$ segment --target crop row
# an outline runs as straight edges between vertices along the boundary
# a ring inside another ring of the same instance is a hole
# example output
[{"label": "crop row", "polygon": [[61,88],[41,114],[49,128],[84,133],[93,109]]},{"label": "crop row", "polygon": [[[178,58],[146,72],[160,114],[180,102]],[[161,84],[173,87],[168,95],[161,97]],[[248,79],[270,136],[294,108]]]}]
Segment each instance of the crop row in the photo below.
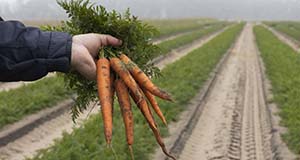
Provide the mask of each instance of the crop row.
[{"label": "crop row", "polygon": [[289,148],[296,153],[300,154],[300,135],[299,137],[300,129],[300,97],[299,99],[300,91],[300,67],[299,63],[300,58],[300,54],[298,54],[291,48],[282,42],[278,39],[269,31],[265,28],[261,26],[258,26],[254,28],[257,43],[266,68],[267,75],[271,82],[272,86],[272,91],[274,95],[273,101],[279,106],[280,110],[279,114],[282,119],[281,124],[288,128],[288,132],[283,135],[283,139],[287,142]]}]

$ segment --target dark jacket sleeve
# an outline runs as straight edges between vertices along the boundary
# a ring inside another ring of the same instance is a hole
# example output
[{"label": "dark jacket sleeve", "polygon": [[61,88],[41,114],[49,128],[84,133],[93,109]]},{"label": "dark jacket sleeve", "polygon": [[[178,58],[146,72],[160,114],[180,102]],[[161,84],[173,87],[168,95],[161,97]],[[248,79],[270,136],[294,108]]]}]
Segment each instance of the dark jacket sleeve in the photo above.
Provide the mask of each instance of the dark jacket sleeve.
[{"label": "dark jacket sleeve", "polygon": [[62,72],[68,72],[70,65],[71,52],[72,38],[69,34],[60,32],[45,32],[41,31],[37,28],[31,27],[26,27],[21,23],[17,21],[0,21],[0,81],[29,81],[38,79],[44,76],[49,72],[57,71]]}]

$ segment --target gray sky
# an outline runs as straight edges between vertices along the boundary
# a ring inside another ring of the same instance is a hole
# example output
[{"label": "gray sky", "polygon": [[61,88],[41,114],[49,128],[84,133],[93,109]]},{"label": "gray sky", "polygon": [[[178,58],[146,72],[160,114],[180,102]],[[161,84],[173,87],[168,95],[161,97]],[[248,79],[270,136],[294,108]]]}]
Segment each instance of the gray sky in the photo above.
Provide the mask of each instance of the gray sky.
[{"label": "gray sky", "polygon": [[[124,11],[127,7],[131,8],[131,11],[136,15],[143,18],[173,18],[196,17],[211,17],[225,19],[261,20],[300,20],[300,0],[92,0],[99,3],[110,9],[116,9],[119,11]],[[65,17],[65,13],[60,9],[55,0],[0,0],[0,15],[6,19],[60,19]]]}]

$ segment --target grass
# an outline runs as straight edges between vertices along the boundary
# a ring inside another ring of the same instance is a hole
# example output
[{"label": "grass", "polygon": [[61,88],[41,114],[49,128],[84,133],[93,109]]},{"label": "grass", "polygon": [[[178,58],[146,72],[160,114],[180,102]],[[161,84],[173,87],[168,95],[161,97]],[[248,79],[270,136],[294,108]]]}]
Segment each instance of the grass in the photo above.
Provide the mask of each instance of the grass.
[{"label": "grass", "polygon": [[201,28],[185,35],[181,36],[171,40],[165,41],[157,45],[161,48],[161,52],[163,53],[159,53],[156,55],[153,56],[156,57],[159,55],[163,55],[169,53],[172,49],[177,48],[179,47],[177,46],[182,46],[192,42],[195,40],[200,38],[210,33],[214,32],[223,28],[228,24],[225,23],[217,23],[209,25],[207,28]]},{"label": "grass", "polygon": [[7,124],[15,122],[19,120],[25,116],[36,112],[44,108],[53,106],[58,102],[69,97],[70,93],[63,87],[65,82],[60,78],[54,77],[50,77],[22,87],[12,90],[0,92],[0,129]]},{"label": "grass", "polygon": [[267,29],[260,26],[254,28],[258,46],[264,62],[266,67],[266,71],[267,75],[271,82],[272,86],[272,91],[274,95],[274,101],[280,108],[281,124],[288,128],[288,132],[282,136],[284,141],[287,143],[289,148],[294,152],[300,154],[300,135],[299,137],[300,129],[300,64],[300,54],[298,54],[291,48],[282,42],[278,39],[269,31]]},{"label": "grass", "polygon": [[300,43],[300,22],[291,22],[285,21],[287,22],[266,22],[266,24],[275,29],[291,37]]},{"label": "grass", "polygon": [[193,18],[195,19],[175,19],[157,20],[146,20],[144,21],[154,26],[158,29],[160,33],[156,38],[167,36],[178,33],[183,32],[190,30],[197,29],[206,25],[209,24],[218,22],[217,20],[213,19],[199,19]]},{"label": "grass", "polygon": [[[192,99],[208,78],[210,73],[223,55],[230,47],[243,27],[243,23],[230,28],[200,48],[193,51],[184,57],[174,63],[167,66],[162,72],[164,76],[154,80],[156,84],[171,92],[177,103],[172,103],[163,101],[159,101],[161,107],[168,121],[174,121],[178,120],[178,114],[185,109],[187,103]],[[56,160],[60,159],[67,160],[85,160],[102,159],[111,160],[116,159],[113,155],[112,151],[106,147],[103,132],[103,128],[101,116],[95,115],[89,118],[81,127],[76,129],[70,134],[64,134],[63,138],[55,142],[55,145],[47,149],[41,150],[37,156],[32,159],[35,160]],[[139,159],[147,160],[154,151],[157,146],[153,135],[141,114],[135,106],[134,109],[135,143],[133,144],[135,159]],[[117,154],[118,159],[121,160],[129,159],[128,149],[126,144],[123,123],[118,106],[115,106],[113,138],[113,142],[112,145]],[[162,132],[166,137],[167,133],[166,128],[160,127]],[[158,124],[162,127],[161,123]]]}]

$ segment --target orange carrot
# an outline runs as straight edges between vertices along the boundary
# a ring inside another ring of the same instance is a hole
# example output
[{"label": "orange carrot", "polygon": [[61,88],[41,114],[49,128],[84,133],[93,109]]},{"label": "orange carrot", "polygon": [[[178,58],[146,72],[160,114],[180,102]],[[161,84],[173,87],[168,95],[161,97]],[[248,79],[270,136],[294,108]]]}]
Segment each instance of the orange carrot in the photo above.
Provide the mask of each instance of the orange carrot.
[{"label": "orange carrot", "polygon": [[118,99],[118,101],[120,105],[122,115],[125,127],[127,142],[131,155],[132,159],[134,159],[133,156],[132,146],[134,139],[133,115],[132,113],[130,99],[128,91],[128,89],[124,83],[123,80],[119,79],[115,81],[115,87]]},{"label": "orange carrot", "polygon": [[138,100],[138,96],[136,95],[132,92],[130,92],[130,94],[134,101],[137,105],[141,111],[149,125],[152,127],[157,129],[157,127],[154,119],[151,112],[150,112],[146,99],[144,97],[140,100]]},{"label": "orange carrot", "polygon": [[140,101],[143,97],[143,95],[138,85],[131,75],[129,71],[127,69],[123,62],[118,58],[111,58],[110,61],[112,69],[117,73],[124,82],[126,85],[130,90],[132,92],[137,96],[138,101]]},{"label": "orange carrot", "polygon": [[167,126],[167,123],[165,118],[161,110],[160,109],[160,108],[154,96],[148,91],[144,88],[142,88],[144,93],[151,105],[154,110],[159,117],[166,126]]},{"label": "orange carrot", "polygon": [[141,87],[145,88],[151,92],[154,95],[166,100],[173,101],[170,95],[166,92],[162,90],[153,84],[152,82],[146,74],[132,61],[124,54],[121,54],[120,57],[121,61],[126,64],[126,66],[134,78],[139,84]]},{"label": "orange carrot", "polygon": [[113,127],[112,120],[112,95],[111,91],[112,91],[111,87],[110,72],[110,64],[107,58],[100,58],[97,62],[97,78],[98,94],[100,101],[101,108],[103,121],[104,125],[104,132],[106,140],[106,142],[109,146],[111,144],[112,134],[112,125]]},{"label": "orange carrot", "polygon": [[114,84],[115,80],[115,76],[113,72],[112,71],[111,69],[110,77],[111,91],[112,103],[111,101],[112,105],[112,115],[113,117],[114,109],[114,103],[115,89]]}]

